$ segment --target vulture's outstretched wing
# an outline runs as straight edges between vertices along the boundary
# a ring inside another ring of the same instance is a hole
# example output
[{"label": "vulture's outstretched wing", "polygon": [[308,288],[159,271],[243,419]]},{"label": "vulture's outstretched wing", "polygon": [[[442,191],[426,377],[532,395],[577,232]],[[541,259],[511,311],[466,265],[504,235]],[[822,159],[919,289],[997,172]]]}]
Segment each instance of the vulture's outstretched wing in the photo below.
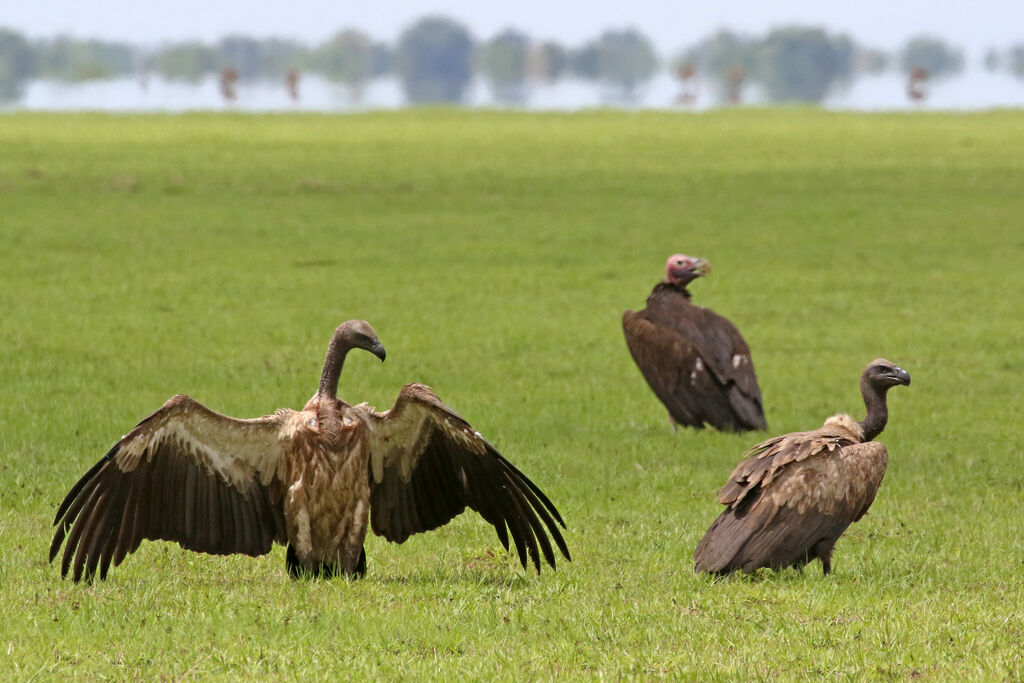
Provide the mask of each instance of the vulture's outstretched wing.
[{"label": "vulture's outstretched wing", "polygon": [[235,419],[210,410],[186,395],[177,395],[126,435],[74,485],[59,507],[54,523],[57,527],[48,556],[52,562],[67,536],[60,569],[65,577],[74,562],[73,580],[91,580],[97,568],[104,579],[111,562],[115,567],[145,539],[176,541],[185,549],[212,554],[242,553],[253,556],[269,553],[273,541],[287,541],[281,504],[284,443],[280,433],[289,411],[250,420]]},{"label": "vulture's outstretched wing", "polygon": [[442,402],[427,386],[410,383],[402,389],[393,407],[382,414],[363,403],[355,407],[368,424],[367,442],[371,465],[371,526],[375,534],[400,544],[411,535],[440,527],[470,506],[494,526],[503,545],[508,550],[511,536],[523,567],[527,567],[527,553],[539,573],[541,552],[550,567],[555,567],[555,557],[548,534],[566,559],[571,557],[557,525],[565,525],[554,505],[536,485],[506,459],[462,418]]},{"label": "vulture's outstretched wing", "polygon": [[778,568],[800,564],[818,555],[826,560],[835,542],[849,524],[861,518],[873,501],[887,466],[887,453],[884,445],[878,442],[856,443],[837,429],[824,429],[786,435],[761,443],[751,451],[753,455],[739,464],[719,494],[719,501],[728,506],[703,537],[694,554],[697,571],[720,572],[739,570],[750,572],[759,567]]}]

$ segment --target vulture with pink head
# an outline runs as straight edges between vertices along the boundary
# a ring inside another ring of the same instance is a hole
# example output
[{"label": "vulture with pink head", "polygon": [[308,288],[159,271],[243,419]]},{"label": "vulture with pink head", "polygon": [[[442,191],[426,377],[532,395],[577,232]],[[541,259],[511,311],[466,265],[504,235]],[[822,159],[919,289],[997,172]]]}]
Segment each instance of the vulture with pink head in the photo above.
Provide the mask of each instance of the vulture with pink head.
[{"label": "vulture with pink head", "polygon": [[861,375],[860,388],[868,413],[860,423],[844,413],[828,418],[818,430],[783,435],[755,445],[735,469],[717,497],[726,508],[702,538],[694,553],[695,571],[724,574],[739,570],[750,573],[760,568],[800,567],[818,557],[822,562],[824,574],[830,574],[833,547],[846,528],[865,514],[873,502],[887,466],[887,448],[874,440],[886,426],[888,415],[886,397],[889,389],[898,385],[910,386],[910,374],[885,359],[878,359],[870,363]]},{"label": "vulture with pink head", "polygon": [[646,308],[638,312],[626,311],[623,316],[623,327],[627,344],[632,356],[648,384],[667,409],[672,424],[703,428],[705,423],[726,431],[764,430],[766,426],[761,396],[748,346],[738,330],[729,320],[708,309],[693,304],[687,286],[693,280],[710,272],[710,265],[705,259],[676,254],[667,259],[665,280],[656,285],[647,299]]},{"label": "vulture with pink head", "polygon": [[392,408],[382,413],[365,403],[352,406],[337,397],[338,380],[347,352],[357,347],[385,359],[385,351],[368,322],[355,320],[339,325],[330,343],[318,390],[300,411],[285,409],[254,419],[237,419],[220,414],[183,395],[175,396],[125,436],[73,486],[58,508],[49,556],[51,563],[64,543],[61,576],[71,571],[74,581],[91,580],[98,571],[101,580],[145,539],[172,541],[200,553],[265,555],[275,543],[287,544],[286,567],[293,577],[363,576],[367,568],[363,543],[368,529],[390,541],[402,543],[411,535],[441,527],[469,506],[493,526],[507,551],[510,535],[524,569],[530,559],[539,573],[542,559],[555,567],[553,543],[567,560],[570,554],[558,527],[565,523],[546,495],[424,384],[406,384]]}]

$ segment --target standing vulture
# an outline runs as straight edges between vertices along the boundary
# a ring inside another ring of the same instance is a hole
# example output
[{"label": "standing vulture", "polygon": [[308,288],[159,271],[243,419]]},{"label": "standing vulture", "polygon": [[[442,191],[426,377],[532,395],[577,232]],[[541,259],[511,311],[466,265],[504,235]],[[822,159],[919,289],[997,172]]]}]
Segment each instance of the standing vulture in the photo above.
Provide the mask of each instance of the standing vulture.
[{"label": "standing vulture", "polygon": [[877,359],[866,366],[859,385],[868,411],[865,419],[857,423],[850,415],[838,414],[827,419],[822,427],[813,431],[793,433],[767,440],[751,448],[718,495],[719,502],[727,506],[705,534],[695,551],[696,571],[725,574],[738,570],[750,573],[759,568],[801,567],[816,557],[821,559],[825,575],[831,573],[831,556],[836,541],[850,524],[860,519],[871,506],[887,466],[887,450],[883,444],[873,441],[887,424],[886,392],[895,385],[910,385],[910,374],[885,359]]},{"label": "standing vulture", "polygon": [[710,265],[705,259],[676,254],[667,259],[665,280],[655,286],[648,298],[646,308],[640,312],[626,311],[623,316],[623,328],[629,350],[647,382],[668,410],[671,423],[701,428],[707,423],[721,430],[737,431],[766,429],[761,396],[747,344],[736,327],[727,319],[710,310],[691,303],[687,285],[693,280],[710,272]]},{"label": "standing vulture", "polygon": [[301,411],[286,409],[256,419],[237,419],[214,412],[186,395],[175,396],[126,435],[74,485],[57,510],[49,556],[51,563],[66,540],[61,563],[62,577],[73,567],[73,580],[91,580],[98,568],[101,580],[145,539],[175,541],[184,548],[202,553],[264,555],[275,543],[287,544],[286,563],[290,576],[362,576],[367,569],[363,544],[368,529],[399,544],[412,535],[442,526],[469,506],[493,526],[507,551],[511,536],[524,569],[528,555],[539,574],[541,553],[552,568],[556,559],[547,533],[567,560],[570,554],[557,525],[565,522],[544,493],[425,385],[406,384],[390,411],[378,412],[366,403],[351,406],[336,396],[339,377],[347,352],[358,347],[384,360],[386,352],[368,322],[354,320],[338,326],[329,346],[318,390]]}]

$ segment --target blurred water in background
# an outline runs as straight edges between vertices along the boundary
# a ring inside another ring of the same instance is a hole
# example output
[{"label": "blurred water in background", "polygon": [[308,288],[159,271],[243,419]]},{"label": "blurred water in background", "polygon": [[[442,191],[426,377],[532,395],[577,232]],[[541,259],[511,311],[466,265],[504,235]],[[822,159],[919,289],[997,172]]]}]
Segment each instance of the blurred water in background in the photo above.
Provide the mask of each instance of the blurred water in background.
[{"label": "blurred water in background", "polygon": [[[4,111],[50,111],[179,112],[196,110],[254,112],[353,112],[407,107],[407,103],[397,78],[385,78],[369,81],[358,100],[343,86],[315,74],[301,77],[298,101],[291,101],[283,82],[238,82],[236,101],[226,102],[221,94],[216,75],[195,83],[171,81],[155,76],[142,81],[133,77],[73,83],[42,80],[30,81],[20,99],[1,106]],[[927,100],[912,103],[906,96],[906,77],[896,73],[859,77],[850,87],[830,95],[822,105],[831,110],[884,111],[891,110],[970,110],[1024,107],[1024,82],[1004,72],[991,72],[975,67],[956,77],[930,83]],[[681,88],[678,81],[666,73],[660,73],[641,89],[633,100],[626,102],[587,81],[569,79],[531,88],[525,105],[515,108],[530,111],[568,111],[607,106],[634,109],[681,109],[702,110],[723,106],[709,84],[698,88],[696,102],[686,106],[675,104]],[[485,82],[474,80],[463,105],[475,108],[503,108],[492,96]],[[744,91],[743,104],[767,105],[754,88]]]}]

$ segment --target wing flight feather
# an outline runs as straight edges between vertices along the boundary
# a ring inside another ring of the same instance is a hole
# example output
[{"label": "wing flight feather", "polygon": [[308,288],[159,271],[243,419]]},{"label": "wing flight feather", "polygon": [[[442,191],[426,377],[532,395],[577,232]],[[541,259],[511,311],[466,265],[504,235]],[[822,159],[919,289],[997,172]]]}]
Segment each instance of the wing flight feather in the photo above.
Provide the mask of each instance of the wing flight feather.
[{"label": "wing flight feather", "polygon": [[125,436],[75,484],[59,506],[54,521],[56,529],[48,557],[53,561],[63,544],[62,577],[71,571],[74,581],[91,580],[98,569],[102,579],[111,565],[116,566],[145,539],[173,540],[186,549],[213,554],[241,553],[255,555],[268,553],[273,541],[285,542],[283,514],[269,484],[283,475],[285,440],[280,436],[289,411],[250,420],[241,420],[218,414],[185,395],[175,396]]},{"label": "wing flight feather", "polygon": [[400,544],[411,535],[441,527],[468,507],[476,511],[493,526],[504,547],[509,550],[509,535],[524,569],[530,561],[540,572],[541,556],[553,568],[556,561],[551,539],[566,559],[571,557],[559,527],[565,525],[556,508],[536,484],[507,460],[460,416],[440,400],[429,387],[417,383],[404,386],[391,410],[379,412],[364,404],[355,407],[367,423],[371,478],[371,526],[375,534]]}]

